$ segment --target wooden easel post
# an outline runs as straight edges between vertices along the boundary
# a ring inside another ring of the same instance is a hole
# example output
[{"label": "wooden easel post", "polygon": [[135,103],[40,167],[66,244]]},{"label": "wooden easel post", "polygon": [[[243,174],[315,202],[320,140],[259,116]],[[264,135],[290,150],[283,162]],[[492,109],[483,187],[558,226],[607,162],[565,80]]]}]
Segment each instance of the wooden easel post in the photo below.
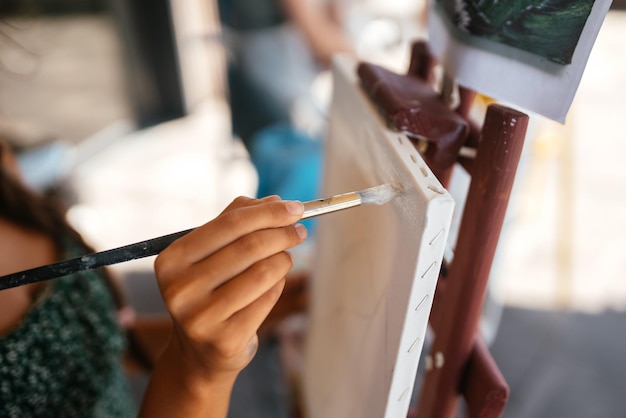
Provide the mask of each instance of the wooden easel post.
[{"label": "wooden easel post", "polygon": [[[528,122],[527,114],[499,105],[490,105],[482,127],[470,120],[469,115],[475,93],[461,87],[459,92],[460,104],[454,112],[447,102],[452,93],[446,88],[454,85],[454,80],[448,78],[441,93],[437,93],[432,85],[435,62],[425,42],[415,42],[408,75],[399,75],[372,64],[362,63],[358,71],[363,88],[391,126],[411,138],[426,162],[444,187],[448,185],[455,164],[459,164],[468,171],[471,178],[456,244],[453,249],[454,256],[440,274],[429,322],[435,338],[429,354],[431,367],[426,373],[417,407],[411,418],[455,417],[459,397],[464,394],[470,415],[484,418],[500,416],[508,399],[509,388],[479,335],[478,327],[487,288],[490,271],[523,146]],[[463,155],[463,148],[476,152],[471,159]]]},{"label": "wooden easel post", "polygon": [[478,325],[486,291],[489,275],[523,145],[529,116],[515,110],[499,105],[491,105],[488,110],[482,130],[476,158],[472,165],[470,185],[452,262],[448,266],[448,276],[442,279],[445,283],[445,292],[437,294],[431,317],[431,323],[435,336],[430,353],[436,358],[442,359],[426,374],[418,406],[417,418],[454,417],[459,396],[464,391],[463,382],[473,382],[471,375],[466,375],[477,339]]},{"label": "wooden easel post", "polygon": [[[500,105],[490,105],[482,128],[470,120],[469,115],[475,93],[471,90],[459,86],[460,103],[456,111],[469,124],[469,134],[464,146],[476,149],[476,157],[472,159],[459,156],[458,162],[468,171],[472,178],[454,252],[454,259],[448,264],[445,275],[441,274],[430,320],[435,336],[430,355],[432,367],[426,374],[415,416],[423,418],[455,416],[460,394],[466,399],[468,416],[485,418],[501,416],[508,398],[509,388],[478,332],[478,326],[488,283],[489,275],[525,137],[528,121],[528,115]],[[431,83],[433,77],[432,72],[435,66],[434,61],[425,42],[418,41],[413,46],[409,74]],[[449,104],[454,80],[444,74],[441,96],[444,103]],[[452,167],[436,167],[445,187],[450,179]],[[437,161],[426,156],[430,165]]]}]

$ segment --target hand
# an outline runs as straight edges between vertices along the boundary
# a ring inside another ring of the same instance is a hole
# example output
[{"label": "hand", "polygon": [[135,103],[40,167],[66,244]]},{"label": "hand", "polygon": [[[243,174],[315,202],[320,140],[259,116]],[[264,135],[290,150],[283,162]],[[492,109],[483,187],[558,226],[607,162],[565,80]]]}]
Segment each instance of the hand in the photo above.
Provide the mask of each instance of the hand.
[{"label": "hand", "polygon": [[239,197],[212,221],[176,241],[160,254],[155,261],[155,270],[162,296],[174,323],[172,335],[164,354],[165,361],[178,361],[188,384],[196,385],[209,381],[232,378],[250,362],[257,349],[258,339],[256,332],[277,301],[284,287],[284,278],[293,265],[291,257],[285,250],[301,243],[306,237],[306,229],[300,224],[294,225],[302,216],[303,206],[300,202],[284,201],[275,196],[258,200]]}]

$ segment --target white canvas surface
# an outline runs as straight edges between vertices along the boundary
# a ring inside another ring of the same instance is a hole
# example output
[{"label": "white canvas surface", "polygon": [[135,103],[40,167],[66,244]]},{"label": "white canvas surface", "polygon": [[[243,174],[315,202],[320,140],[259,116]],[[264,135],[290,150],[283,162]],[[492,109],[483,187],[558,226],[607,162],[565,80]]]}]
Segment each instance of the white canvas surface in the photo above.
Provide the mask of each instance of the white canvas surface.
[{"label": "white canvas surface", "polygon": [[406,416],[425,334],[454,204],[448,192],[441,186],[408,139],[387,129],[374,107],[361,91],[356,77],[356,63],[347,57],[338,57],[335,61],[333,76],[334,90],[325,163],[324,196],[361,189],[385,183],[399,184],[404,190],[401,196],[382,206],[366,205],[318,218],[317,254],[315,258],[310,319],[305,356],[304,390],[308,417],[313,418],[373,418]]},{"label": "white canvas surface", "polygon": [[558,122],[564,122],[577,90],[595,40],[610,6],[612,0],[596,0],[585,25],[569,65],[557,64],[537,55],[507,45],[468,35],[461,40],[453,35],[455,28],[449,22],[435,1],[431,0],[429,7],[429,43],[433,51],[450,75],[454,77],[459,84],[513,106],[542,115]]}]

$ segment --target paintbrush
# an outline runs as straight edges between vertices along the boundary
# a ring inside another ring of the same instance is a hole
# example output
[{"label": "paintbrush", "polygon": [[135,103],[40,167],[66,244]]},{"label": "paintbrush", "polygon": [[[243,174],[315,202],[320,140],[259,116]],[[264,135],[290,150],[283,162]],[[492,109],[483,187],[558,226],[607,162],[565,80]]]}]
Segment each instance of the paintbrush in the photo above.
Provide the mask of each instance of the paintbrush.
[{"label": "paintbrush", "polygon": [[[52,279],[83,271],[116,264],[159,254],[163,250],[174,241],[192,231],[193,228],[187,230],[135,243],[114,249],[98,252],[67,260],[6,275],[0,277],[0,290]],[[398,193],[398,188],[386,184],[359,191],[332,196],[327,198],[304,202],[304,212],[302,219],[309,218],[365,204],[383,204],[394,198]]]},{"label": "paintbrush", "polygon": [[373,187],[359,191],[336,195],[326,198],[304,202],[304,212],[302,219],[313,217],[328,213],[334,212],[352,207],[368,204],[374,204],[381,205],[388,202],[396,196],[399,192],[399,188],[388,184]]}]

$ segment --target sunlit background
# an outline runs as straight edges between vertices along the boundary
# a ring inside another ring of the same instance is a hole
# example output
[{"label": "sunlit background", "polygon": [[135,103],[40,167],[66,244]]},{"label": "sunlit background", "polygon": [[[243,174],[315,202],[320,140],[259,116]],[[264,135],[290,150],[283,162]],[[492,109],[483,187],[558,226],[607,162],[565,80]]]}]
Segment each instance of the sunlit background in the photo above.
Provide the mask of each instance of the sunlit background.
[{"label": "sunlit background", "polygon": [[[99,250],[199,225],[214,216],[236,195],[254,195],[259,179],[242,143],[231,140],[226,78],[228,52],[221,42],[216,6],[212,1],[156,2],[150,16],[141,15],[135,1],[72,1],[31,3],[21,17],[0,21],[0,134],[20,150],[25,177],[34,187],[55,189],[71,203],[70,219]],[[492,351],[513,390],[505,417],[561,416],[576,417],[622,416],[625,412],[626,369],[618,367],[626,340],[626,140],[624,132],[626,73],[626,14],[616,1],[600,31],[565,126],[533,114],[490,285],[490,297],[497,308],[491,314]],[[359,57],[403,72],[406,67],[410,41],[426,36],[424,3],[420,0],[352,1],[345,28],[354,40]],[[151,259],[115,266],[121,277],[151,270]],[[328,98],[328,77],[321,76],[313,87],[322,102]],[[548,364],[545,368],[563,366],[552,375],[522,371]],[[559,329],[558,343],[544,344],[552,324]],[[584,380],[590,384],[560,384],[563,379]],[[158,302],[141,300],[137,303],[152,307]],[[517,349],[528,355],[524,364]],[[5,2],[7,9],[20,2]]]}]

